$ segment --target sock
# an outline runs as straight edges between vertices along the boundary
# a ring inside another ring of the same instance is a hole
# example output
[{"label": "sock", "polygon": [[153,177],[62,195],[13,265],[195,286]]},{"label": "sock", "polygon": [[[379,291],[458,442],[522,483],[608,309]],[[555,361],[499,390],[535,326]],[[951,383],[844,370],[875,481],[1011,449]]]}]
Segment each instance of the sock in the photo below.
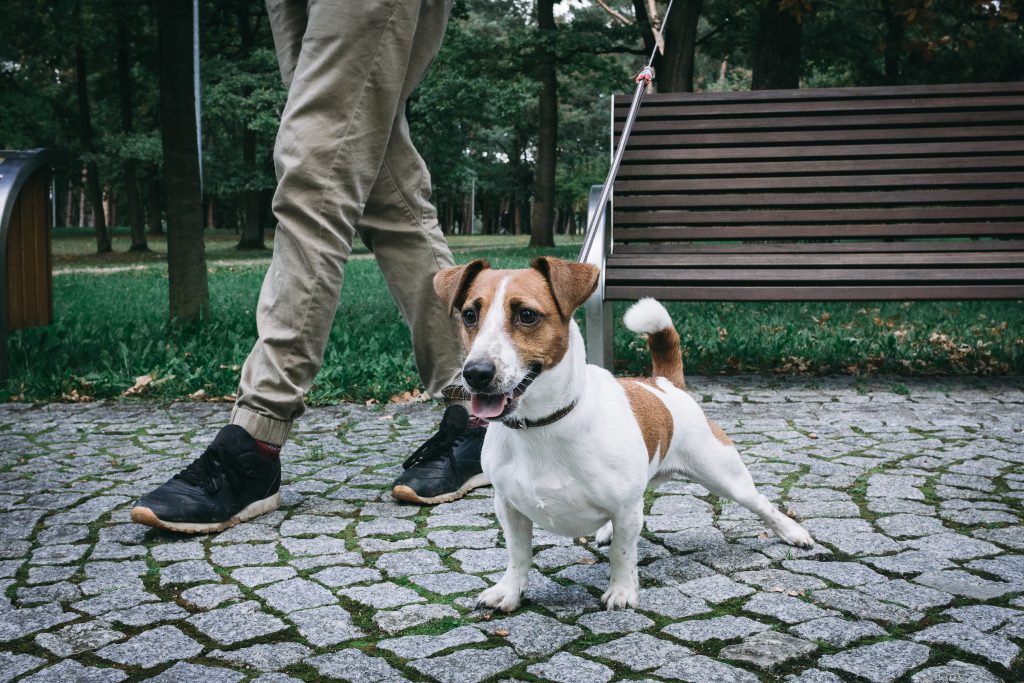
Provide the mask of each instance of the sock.
[{"label": "sock", "polygon": [[257,453],[264,461],[273,461],[278,459],[280,455],[281,449],[281,445],[274,445],[263,441],[257,440]]}]

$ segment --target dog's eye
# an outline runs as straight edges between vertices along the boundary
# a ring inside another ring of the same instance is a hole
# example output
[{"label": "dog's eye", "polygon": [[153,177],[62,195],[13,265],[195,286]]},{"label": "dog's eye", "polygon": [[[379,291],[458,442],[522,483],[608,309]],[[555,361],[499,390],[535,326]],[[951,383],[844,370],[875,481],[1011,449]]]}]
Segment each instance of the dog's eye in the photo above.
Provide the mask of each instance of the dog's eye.
[{"label": "dog's eye", "polygon": [[478,320],[478,316],[476,310],[472,308],[466,308],[462,313],[462,320],[464,325],[468,327],[475,326]]},{"label": "dog's eye", "polygon": [[532,325],[538,322],[540,317],[538,313],[530,309],[522,309],[518,312],[517,321],[525,325]]}]

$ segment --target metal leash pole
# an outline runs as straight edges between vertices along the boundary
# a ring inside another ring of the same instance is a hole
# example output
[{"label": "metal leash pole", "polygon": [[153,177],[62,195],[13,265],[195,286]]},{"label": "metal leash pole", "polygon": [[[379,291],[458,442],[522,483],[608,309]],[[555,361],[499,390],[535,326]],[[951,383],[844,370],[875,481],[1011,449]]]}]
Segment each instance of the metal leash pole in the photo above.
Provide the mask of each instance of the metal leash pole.
[{"label": "metal leash pole", "polygon": [[[608,201],[611,195],[613,183],[624,155],[626,145],[636,118],[641,101],[646,90],[654,78],[654,72],[652,66],[653,60],[658,48],[658,39],[663,36],[659,33],[647,64],[641,72],[635,77],[636,88],[620,139],[607,175],[603,185],[597,209],[591,218],[586,230],[584,242],[578,257],[578,262],[587,262],[597,231],[597,226],[601,224],[605,214]],[[661,23],[663,29],[672,8],[672,1],[670,0]]]}]

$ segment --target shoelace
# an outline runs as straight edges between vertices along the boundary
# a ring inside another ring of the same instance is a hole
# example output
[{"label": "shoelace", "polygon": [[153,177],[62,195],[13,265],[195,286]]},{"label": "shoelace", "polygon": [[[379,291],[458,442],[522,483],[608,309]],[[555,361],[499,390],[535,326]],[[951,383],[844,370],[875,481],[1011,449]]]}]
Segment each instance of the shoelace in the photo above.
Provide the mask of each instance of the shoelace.
[{"label": "shoelace", "polygon": [[403,462],[403,469],[407,469],[445,456],[450,457],[452,453],[452,448],[460,443],[465,433],[460,434],[448,424],[443,424],[441,429],[418,448]]},{"label": "shoelace", "polygon": [[182,471],[173,477],[179,479],[188,484],[200,486],[209,493],[214,493],[220,489],[224,478],[232,478],[233,470],[226,466],[224,460],[227,454],[218,446],[211,446],[197,459],[191,463]]}]

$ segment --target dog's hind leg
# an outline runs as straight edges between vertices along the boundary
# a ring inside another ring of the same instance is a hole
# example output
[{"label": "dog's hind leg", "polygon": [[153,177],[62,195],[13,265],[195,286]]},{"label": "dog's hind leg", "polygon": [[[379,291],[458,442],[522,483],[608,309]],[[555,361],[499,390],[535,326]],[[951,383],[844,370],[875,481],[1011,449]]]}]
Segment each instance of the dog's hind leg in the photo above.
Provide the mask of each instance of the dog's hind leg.
[{"label": "dog's hind leg", "polygon": [[606,546],[611,543],[613,536],[613,525],[611,520],[610,520],[600,528],[595,534],[595,538],[599,546]]},{"label": "dog's hind leg", "polygon": [[609,524],[613,525],[614,531],[609,551],[610,573],[609,586],[601,598],[608,610],[636,607],[639,596],[639,585],[637,565],[637,546],[643,523],[643,503],[642,498],[638,504],[617,514]]},{"label": "dog's hind leg", "polygon": [[519,605],[523,594],[527,590],[529,568],[532,562],[532,536],[533,524],[531,520],[513,507],[507,504],[501,496],[495,494],[495,509],[505,537],[509,560],[505,573],[498,583],[482,592],[478,597],[477,604],[499,609],[505,612],[514,611]]},{"label": "dog's hind leg", "polygon": [[686,471],[688,477],[704,486],[714,494],[731,499],[758,515],[782,540],[791,545],[808,548],[814,543],[809,533],[796,522],[781,512],[764,496],[757,491],[752,478],[735,447],[714,441]]}]

